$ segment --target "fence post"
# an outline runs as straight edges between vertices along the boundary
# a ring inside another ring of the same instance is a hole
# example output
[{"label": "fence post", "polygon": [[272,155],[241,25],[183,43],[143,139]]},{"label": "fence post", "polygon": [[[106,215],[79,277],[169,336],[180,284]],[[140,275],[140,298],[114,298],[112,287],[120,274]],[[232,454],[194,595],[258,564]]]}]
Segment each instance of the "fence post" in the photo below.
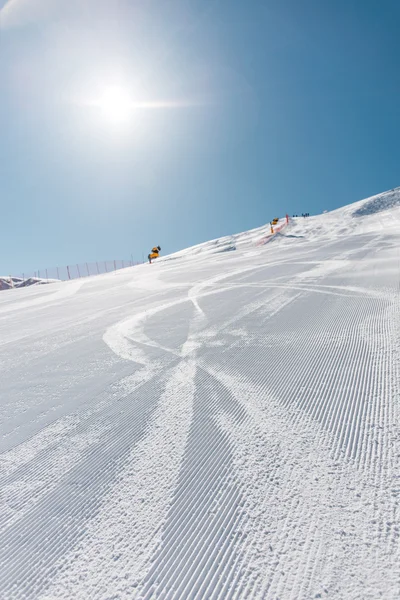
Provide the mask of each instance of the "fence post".
[{"label": "fence post", "polygon": [[108,273],[106,261],[104,261],[105,269],[106,272]]},{"label": "fence post", "polygon": [[99,270],[99,266],[97,260],[96,262],[97,272],[98,276],[100,274]]},{"label": "fence post", "polygon": [[79,271],[79,266],[77,263],[76,267],[77,265],[77,269],[79,278],[81,278],[80,269]]},{"label": "fence post", "polygon": [[59,270],[58,266],[56,267],[57,271],[57,278],[60,279],[59,274]]},{"label": "fence post", "polygon": [[86,267],[88,275],[89,277],[90,275],[88,265],[88,263],[86,263]]},{"label": "fence post", "polygon": [[70,280],[71,278],[70,273],[69,266],[67,266],[68,279]]}]

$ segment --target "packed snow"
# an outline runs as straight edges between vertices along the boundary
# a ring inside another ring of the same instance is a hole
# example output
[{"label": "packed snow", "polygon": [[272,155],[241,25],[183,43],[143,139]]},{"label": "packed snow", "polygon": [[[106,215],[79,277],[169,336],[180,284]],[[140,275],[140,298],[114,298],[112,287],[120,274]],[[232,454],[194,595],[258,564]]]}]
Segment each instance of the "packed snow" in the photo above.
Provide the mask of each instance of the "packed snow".
[{"label": "packed snow", "polygon": [[0,597],[5,600],[142,599],[368,599],[400,597],[400,435],[400,193],[397,189],[319,216],[279,221],[274,235],[265,227],[201,244],[147,264],[96,277],[3,293],[0,299],[1,445],[1,490]]}]

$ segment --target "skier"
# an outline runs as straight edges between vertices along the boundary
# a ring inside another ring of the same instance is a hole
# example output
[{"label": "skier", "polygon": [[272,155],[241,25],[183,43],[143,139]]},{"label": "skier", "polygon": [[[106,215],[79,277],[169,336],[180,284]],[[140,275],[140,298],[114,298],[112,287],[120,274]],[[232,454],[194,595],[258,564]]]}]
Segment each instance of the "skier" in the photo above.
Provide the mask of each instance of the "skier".
[{"label": "skier", "polygon": [[155,247],[153,247],[151,253],[149,253],[148,258],[150,265],[152,260],[159,257],[159,252],[161,251],[161,247],[159,246]]}]

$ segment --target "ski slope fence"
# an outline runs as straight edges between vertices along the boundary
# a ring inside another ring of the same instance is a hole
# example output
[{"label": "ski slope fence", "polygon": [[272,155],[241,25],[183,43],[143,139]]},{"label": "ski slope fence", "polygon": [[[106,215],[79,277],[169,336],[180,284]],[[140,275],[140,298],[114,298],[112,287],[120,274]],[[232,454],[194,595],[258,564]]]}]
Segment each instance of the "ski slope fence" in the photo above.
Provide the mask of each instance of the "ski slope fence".
[{"label": "ski slope fence", "polygon": [[133,259],[126,260],[122,259],[116,259],[112,260],[108,260],[67,265],[67,266],[38,269],[37,271],[21,274],[22,279],[25,280],[31,277],[47,280],[56,279],[64,281],[103,274],[117,271],[124,268],[142,264],[141,262],[133,261]]},{"label": "ski slope fence", "polygon": [[[24,272],[17,276],[25,281],[31,278],[46,280],[58,280],[65,281],[109,273],[114,272],[129,267],[135,266],[143,263],[145,261],[134,261],[132,256],[131,259],[118,259],[72,264],[65,266],[48,267],[29,272]],[[273,239],[275,235],[284,229],[289,222],[289,216],[286,214],[286,220],[279,225],[273,227],[273,231],[256,242],[257,246],[265,245]],[[12,279],[10,274],[10,280]]]}]

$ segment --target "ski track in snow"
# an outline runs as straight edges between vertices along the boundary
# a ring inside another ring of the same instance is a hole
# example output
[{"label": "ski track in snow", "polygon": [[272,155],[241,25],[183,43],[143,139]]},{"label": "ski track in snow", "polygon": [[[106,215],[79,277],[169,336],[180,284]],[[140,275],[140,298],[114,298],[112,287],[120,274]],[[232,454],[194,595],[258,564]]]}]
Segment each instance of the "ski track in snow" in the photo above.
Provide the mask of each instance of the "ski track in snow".
[{"label": "ski track in snow", "polygon": [[[238,561],[238,584],[232,597],[266,597],[303,598],[324,596],[328,589],[339,597],[350,598],[366,597],[365,584],[373,591],[368,597],[375,598],[377,581],[376,564],[386,565],[384,576],[388,588],[382,590],[385,598],[396,582],[392,572],[396,564],[392,556],[393,544],[377,545],[375,556],[369,550],[376,545],[376,532],[374,526],[368,529],[359,537],[365,523],[373,524],[377,515],[377,507],[382,499],[378,484],[352,462],[341,461],[340,467],[331,452],[335,441],[327,435],[323,428],[316,428],[313,420],[303,416],[300,425],[289,420],[287,411],[271,396],[266,396],[265,386],[256,387],[244,378],[216,373],[216,377],[239,398],[247,415],[241,424],[221,416],[219,420],[222,430],[227,431],[231,437],[235,455],[234,462],[237,474],[248,491],[244,505],[245,518],[239,528],[242,555]],[[385,519],[380,517],[379,529],[386,529]],[[317,582],[312,579],[314,569],[321,575]],[[390,477],[385,483],[390,485]]]},{"label": "ski track in snow", "polygon": [[[310,552],[310,545],[316,546],[314,542],[318,537],[318,559],[321,564],[320,570],[324,571],[323,565],[332,561],[331,549],[343,544],[341,539],[345,530],[350,532],[355,528],[354,519],[359,511],[359,507],[353,509],[351,500],[348,506],[343,506],[343,489],[354,489],[355,476],[357,472],[353,467],[344,474],[339,471],[337,476],[328,481],[328,485],[322,486],[315,483],[321,481],[325,483],[326,473],[337,475],[333,467],[335,458],[332,454],[330,445],[325,443],[324,453],[325,459],[320,456],[324,444],[321,440],[322,434],[316,435],[315,429],[311,428],[309,438],[313,440],[310,448],[301,447],[301,454],[297,444],[293,444],[295,432],[291,431],[284,440],[280,439],[287,426],[287,413],[280,410],[279,418],[272,419],[270,410],[267,417],[261,418],[262,414],[253,399],[253,412],[250,430],[242,425],[237,427],[236,433],[234,426],[224,428],[231,432],[236,452],[242,450],[244,458],[239,459],[239,473],[242,474],[241,483],[252,489],[260,489],[261,496],[257,494],[252,504],[255,515],[251,518],[251,511],[246,502],[245,506],[246,518],[246,524],[250,521],[256,532],[254,544],[256,548],[256,557],[252,561],[257,567],[257,576],[252,583],[251,576],[245,585],[244,582],[248,576],[243,577],[236,596],[241,598],[242,588],[246,587],[245,597],[253,595],[263,597],[267,594],[279,595],[279,590],[273,590],[273,581],[271,573],[265,576],[263,581],[257,581],[260,577],[259,572],[268,573],[268,563],[271,563],[271,557],[262,553],[267,544],[272,547],[270,543],[273,524],[288,518],[287,509],[281,509],[280,514],[273,513],[270,506],[264,510],[270,519],[264,523],[261,517],[262,509],[261,497],[265,496],[271,500],[268,494],[268,484],[270,480],[269,468],[263,484],[261,475],[269,461],[265,459],[270,454],[265,447],[265,440],[274,439],[270,460],[274,464],[281,464],[282,471],[289,463],[288,475],[284,477],[283,487],[285,496],[287,490],[293,483],[292,479],[295,467],[300,471],[297,502],[302,501],[302,491],[305,482],[304,475],[308,478],[307,484],[314,487],[313,501],[309,502],[309,506],[300,511],[306,518],[306,524],[300,523],[299,527],[305,528],[308,533],[300,535],[296,528],[291,529],[291,540],[287,547],[293,549],[294,557],[288,559],[289,564],[292,560],[299,564],[299,547],[306,546],[306,553]],[[251,390],[251,385],[248,381],[245,385],[234,377],[228,378],[215,372],[211,373],[204,365],[199,365],[225,386],[235,396],[245,398],[250,396],[262,398],[264,389],[258,390],[258,394]],[[343,261],[331,261],[327,266],[321,265],[295,278],[302,280],[316,279],[320,276],[324,276],[343,267]],[[296,588],[296,581],[299,577],[299,569],[297,566],[297,576],[291,581],[292,573],[288,579],[287,587],[291,598],[299,597],[304,593],[310,594],[314,592],[306,586],[305,582],[301,579],[301,589]],[[192,301],[200,314],[205,315],[197,302],[202,290],[216,283],[212,280],[189,290],[188,296]],[[277,461],[277,450],[283,442],[289,440],[294,449],[293,454],[283,461]],[[368,549],[374,542],[374,531],[369,539],[360,543],[360,559],[369,564],[371,573],[374,564],[367,561],[368,555]],[[352,578],[354,574],[354,564],[350,561],[350,573],[346,573],[348,580],[343,587],[346,587],[346,594],[350,593],[356,598],[358,581],[353,585]],[[316,595],[330,586],[337,586],[338,573],[329,573],[329,568],[326,577],[326,584],[322,583],[315,591]],[[370,290],[346,286],[342,286],[343,290],[363,295],[367,294],[381,299],[384,295]],[[343,508],[343,514],[336,523],[329,515],[329,502]],[[368,479],[358,483],[358,488],[370,496],[375,491],[374,484],[370,485]],[[287,304],[279,297],[276,311],[272,310],[271,302],[268,306],[270,319]],[[311,532],[313,545],[308,540],[304,541],[305,535],[309,536],[308,528],[311,526],[308,522],[311,514],[314,514],[314,524]],[[244,314],[249,313],[260,308],[265,302],[256,302],[246,307]],[[176,572],[167,582],[163,582],[162,587],[167,588],[174,585],[178,577]],[[153,345],[155,344],[141,336],[134,335],[134,340]],[[275,510],[285,505],[285,498],[279,497],[275,501],[277,506]],[[226,566],[223,562],[222,567],[215,572],[214,578],[218,580]],[[375,506],[370,503],[369,520],[373,521]],[[305,424],[302,420],[300,431],[301,440],[304,441]],[[249,449],[245,447],[245,440],[254,440],[254,447]],[[312,473],[308,475],[310,461],[316,461]],[[341,564],[341,580],[345,579],[343,570],[346,565]],[[337,436],[340,442],[345,432],[340,432]],[[232,321],[238,320],[243,315],[238,313]],[[298,459],[305,456],[305,466]],[[248,563],[251,552],[250,549],[246,555]],[[208,592],[204,588],[199,597]],[[246,401],[245,407],[251,406],[251,402]],[[244,532],[240,530],[239,537],[244,537]],[[343,590],[338,587],[336,591],[343,594]],[[288,304],[298,297],[288,299]],[[222,330],[231,323],[224,323]],[[202,571],[197,576],[201,581]],[[178,595],[184,594],[183,590],[179,590]],[[221,276],[218,280],[223,280],[227,276]],[[331,489],[335,490],[333,494],[328,493]],[[280,577],[280,587],[284,586]],[[351,405],[349,411],[355,412]],[[347,452],[351,454],[352,445]],[[322,512],[318,519],[315,515]],[[150,597],[155,589],[151,588]],[[390,567],[386,576],[390,576]],[[261,471],[256,467],[261,464]],[[328,496],[328,507],[325,501]],[[295,285],[289,287],[295,290]],[[250,456],[250,462],[245,460]],[[295,456],[300,466],[296,464]],[[368,518],[364,513],[363,519]],[[318,560],[316,555],[313,560]],[[357,420],[354,427],[357,428]],[[225,419],[221,418],[222,424]]]},{"label": "ski track in snow", "polygon": [[[170,282],[162,268],[145,272],[136,288],[161,293],[150,298],[148,308],[126,315],[106,329],[102,339],[117,358],[133,370],[99,395],[89,409],[74,411],[0,456],[2,497],[0,566],[5,574],[0,584],[4,599],[119,599],[291,599],[326,598],[368,600],[400,597],[399,446],[399,416],[400,288],[398,251],[384,250],[385,234],[374,234],[360,218],[367,237],[332,239],[319,247],[311,241],[292,252],[283,237],[281,256],[273,239],[259,255],[251,248],[222,262],[220,254],[199,280],[200,259],[183,272],[178,260],[169,263]],[[130,278],[118,285],[119,293],[137,286]],[[387,282],[384,287],[373,285],[376,273]],[[27,527],[30,547],[22,542]],[[366,267],[352,276],[355,264]],[[289,232],[301,231],[296,223]]]},{"label": "ski track in snow", "polygon": [[60,574],[49,591],[39,597],[43,600],[68,597],[131,597],[146,569],[147,564],[160,541],[162,528],[168,509],[178,473],[191,420],[195,363],[189,359],[174,368],[161,398],[148,432],[133,450],[115,483],[114,489],[94,520],[89,524],[86,538],[72,553],[66,564],[65,571]]}]

